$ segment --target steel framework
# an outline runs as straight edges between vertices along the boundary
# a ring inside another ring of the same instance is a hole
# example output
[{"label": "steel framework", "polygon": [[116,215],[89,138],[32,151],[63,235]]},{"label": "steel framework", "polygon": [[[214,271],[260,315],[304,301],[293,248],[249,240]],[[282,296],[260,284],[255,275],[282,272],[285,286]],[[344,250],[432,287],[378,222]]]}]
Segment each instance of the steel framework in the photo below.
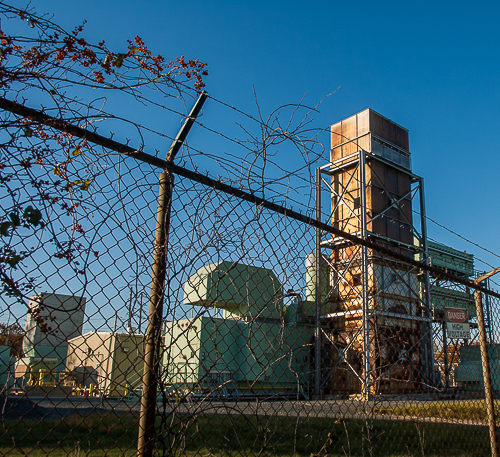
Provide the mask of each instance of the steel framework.
[{"label": "steel framework", "polygon": [[[436,385],[432,338],[432,326],[433,318],[428,273],[381,256],[364,246],[354,246],[343,238],[332,238],[330,234],[317,229],[316,240],[316,303],[315,394],[339,393],[361,394],[365,399],[376,393],[382,393],[427,391]],[[359,147],[357,152],[329,163],[316,170],[316,217],[366,240],[374,241],[405,255],[410,259],[419,258],[426,263],[428,253],[423,179],[409,170]],[[380,173],[385,167],[407,176],[411,186],[402,196],[388,190]],[[376,222],[385,219],[388,223],[399,224],[394,212],[403,217],[403,223],[410,227],[411,240],[392,237],[377,228]],[[389,199],[387,207],[377,213],[373,211],[374,201],[373,188],[375,181],[378,189]],[[332,201],[329,212],[323,211],[321,198],[326,189]],[[342,387],[338,380],[342,372],[347,370],[353,380]],[[327,293],[321,281],[321,270],[326,265],[329,281]],[[418,200],[420,215],[415,225],[412,215],[413,203]],[[327,346],[330,358],[322,357]],[[371,187],[372,191],[371,200],[366,192]],[[343,216],[339,216],[339,208],[343,209]]]}]

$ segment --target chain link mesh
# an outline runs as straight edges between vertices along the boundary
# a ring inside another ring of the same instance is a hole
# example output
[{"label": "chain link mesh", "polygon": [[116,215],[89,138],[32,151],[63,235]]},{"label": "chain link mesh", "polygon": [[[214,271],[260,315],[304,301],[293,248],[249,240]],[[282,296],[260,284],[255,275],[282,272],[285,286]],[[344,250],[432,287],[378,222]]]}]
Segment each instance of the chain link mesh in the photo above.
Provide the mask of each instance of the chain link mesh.
[{"label": "chain link mesh", "polygon": [[[372,201],[361,195],[363,180],[358,163],[337,173],[334,167],[327,169],[324,194],[333,197],[319,207],[322,218],[333,227],[361,237],[364,223],[381,249],[352,242],[298,220],[176,174],[168,226],[168,237],[155,428],[155,453],[162,455],[350,455],[490,455],[490,447],[474,291],[462,282],[474,280],[473,257],[437,244],[424,246],[425,230],[412,219],[412,198],[418,195],[418,179],[408,183],[408,189],[393,190],[375,183],[376,171],[365,186]],[[62,186],[58,200],[47,203],[51,225],[13,224],[13,197],[24,206],[41,207],[45,194],[32,186],[29,175],[1,197],[4,214],[4,261],[11,261],[10,269],[3,271],[1,371],[2,399],[0,455],[136,455],[140,401],[144,396],[142,381],[155,235],[159,170],[128,157],[80,154],[74,170],[88,170],[89,179],[80,179],[78,193]],[[498,393],[498,297],[482,293],[493,386]],[[52,181],[58,178],[52,169],[31,172]],[[372,208],[380,193],[388,203],[376,213]],[[55,212],[54,206],[67,204],[66,211]],[[362,208],[369,213],[363,223]],[[29,221],[30,211],[20,216]]]}]

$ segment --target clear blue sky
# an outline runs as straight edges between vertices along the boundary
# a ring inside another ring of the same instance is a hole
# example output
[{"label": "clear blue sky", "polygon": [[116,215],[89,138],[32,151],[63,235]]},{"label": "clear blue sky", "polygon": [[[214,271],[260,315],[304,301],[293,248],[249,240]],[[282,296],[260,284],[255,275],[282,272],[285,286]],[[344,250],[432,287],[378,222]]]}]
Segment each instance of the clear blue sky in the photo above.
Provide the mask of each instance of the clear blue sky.
[{"label": "clear blue sky", "polygon": [[[314,121],[314,127],[324,128],[368,106],[409,129],[414,172],[425,178],[428,215],[462,235],[500,254],[498,231],[500,216],[498,169],[500,164],[498,139],[500,90],[498,73],[500,66],[498,23],[500,6],[499,2],[429,1],[410,2],[398,1],[321,1],[311,2],[289,1],[212,1],[208,0],[172,1],[88,1],[35,0],[32,4],[39,12],[54,12],[54,20],[69,28],[87,19],[85,36],[94,41],[104,38],[110,47],[121,51],[127,39],[139,34],[154,52],[169,58],[182,55],[208,62],[210,75],[206,80],[208,92],[215,97],[255,115],[253,85],[265,113],[284,103],[297,102],[307,92],[306,102],[313,105],[326,95],[338,89],[322,106]],[[461,249],[465,249],[495,265],[500,264],[499,259],[473,248],[430,224],[429,235]],[[208,101],[203,122],[217,118],[219,127],[234,128],[234,119],[228,110],[220,113]],[[210,144],[196,144],[197,135],[194,130],[190,138],[195,147],[210,149]],[[179,127],[165,124],[165,132],[173,137]],[[329,139],[326,133],[319,138],[328,146]]]}]

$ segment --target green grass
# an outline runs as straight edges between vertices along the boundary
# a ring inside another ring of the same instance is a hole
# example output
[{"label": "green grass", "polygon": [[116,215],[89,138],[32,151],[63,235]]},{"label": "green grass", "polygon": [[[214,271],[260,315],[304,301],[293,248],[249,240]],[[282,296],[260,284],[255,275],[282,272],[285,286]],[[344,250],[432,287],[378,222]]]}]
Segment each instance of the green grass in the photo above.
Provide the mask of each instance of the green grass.
[{"label": "green grass", "polygon": [[[168,449],[167,455],[206,456],[308,456],[314,455],[325,456],[466,456],[475,457],[490,455],[487,429],[460,425],[432,424],[417,424],[412,422],[340,420],[320,418],[266,417],[221,416],[208,415],[195,418],[180,416],[176,419],[169,418],[168,427],[162,431],[159,423],[157,442],[159,450],[164,446]],[[56,421],[43,421],[7,422],[3,424],[3,433],[0,437],[0,455],[16,456],[27,454],[31,457],[45,456],[134,456],[138,429],[136,417],[132,415],[120,416],[113,414],[102,416],[94,414],[84,418],[74,417]]]},{"label": "green grass", "polygon": [[0,426],[0,456],[18,456],[27,454],[31,457],[50,455],[55,457],[64,456],[82,456],[89,455],[93,457],[108,456],[135,455],[136,438],[138,433],[137,419],[133,414],[121,416],[112,413],[105,415],[94,414],[83,417],[75,416],[62,420],[45,420],[7,421]]},{"label": "green grass", "polygon": [[[338,420],[317,418],[305,419],[268,417],[220,417],[212,416],[199,418],[195,421],[178,423],[172,430],[169,437],[185,435],[185,440],[178,440],[175,450],[180,453],[184,451],[189,455],[199,449],[201,455],[254,455],[285,456],[297,455],[309,457],[313,454],[336,456],[367,456],[371,454],[377,456],[483,456],[490,455],[487,430],[463,426],[456,426],[433,424],[420,424],[389,421],[377,421],[369,422],[350,420]],[[334,439],[329,441],[328,434]]]},{"label": "green grass", "polygon": [[[384,414],[423,417],[437,417],[449,419],[460,419],[487,422],[487,414],[485,400],[463,401],[440,403],[390,407],[377,408],[373,409],[375,413]],[[500,402],[495,401],[495,409],[496,417],[500,419]]]}]

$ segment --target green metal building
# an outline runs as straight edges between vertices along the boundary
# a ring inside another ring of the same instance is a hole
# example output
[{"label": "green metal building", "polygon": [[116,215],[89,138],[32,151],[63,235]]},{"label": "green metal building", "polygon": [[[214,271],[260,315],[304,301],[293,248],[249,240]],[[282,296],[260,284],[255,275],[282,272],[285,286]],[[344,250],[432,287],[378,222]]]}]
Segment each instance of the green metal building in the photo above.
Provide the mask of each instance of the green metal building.
[{"label": "green metal building", "polygon": [[[446,308],[459,308],[467,310],[470,318],[476,315],[473,295],[470,290],[460,286],[452,286],[436,277],[431,279],[431,285],[430,289],[432,304],[435,315],[441,316]],[[443,244],[434,242],[428,242],[428,259],[430,265],[442,269],[465,279],[469,279],[473,277],[474,273],[474,258],[472,254],[457,250]]]},{"label": "green metal building", "polygon": [[[166,323],[164,363],[166,384],[172,389],[184,389],[223,395],[264,394],[282,394],[299,393],[307,395],[310,369],[310,350],[313,327],[300,321],[300,306],[284,307],[282,286],[272,271],[267,269],[224,261],[200,268],[184,285],[184,304],[199,307],[196,317]],[[223,317],[210,317],[207,311],[213,308],[221,310]]]},{"label": "green metal building", "polygon": [[[461,389],[471,391],[484,391],[484,383],[482,367],[480,346],[477,343],[472,345],[460,346],[460,363],[455,370],[455,380],[457,384]],[[500,391],[500,344],[488,344],[488,350],[493,390]]]}]

